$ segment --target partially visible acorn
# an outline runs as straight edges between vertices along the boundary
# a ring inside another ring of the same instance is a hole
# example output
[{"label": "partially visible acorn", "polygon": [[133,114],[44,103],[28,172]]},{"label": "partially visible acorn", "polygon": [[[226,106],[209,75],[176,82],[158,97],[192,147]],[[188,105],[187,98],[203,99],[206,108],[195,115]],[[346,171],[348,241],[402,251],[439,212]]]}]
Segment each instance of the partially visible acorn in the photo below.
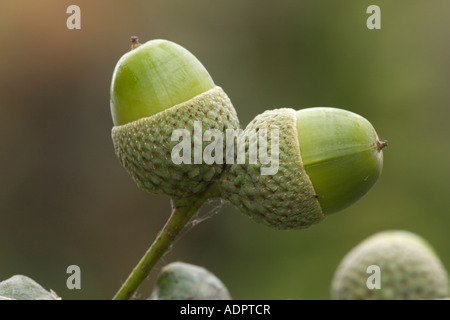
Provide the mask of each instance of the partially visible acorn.
[{"label": "partially visible acorn", "polygon": [[32,279],[26,276],[22,275],[15,275],[10,278],[1,282],[0,283],[0,300],[62,300],[53,290],[49,291],[45,290],[42,286]]},{"label": "partially visible acorn", "polygon": [[[331,298],[337,300],[405,300],[428,299],[444,299],[450,295],[448,273],[437,255],[428,242],[418,235],[411,232],[401,230],[382,231],[363,241],[349,252],[341,261],[334,275],[331,286]],[[369,266],[377,266],[379,270],[379,288],[369,287],[367,282],[372,273],[367,271]]]},{"label": "partially visible acorn", "polygon": [[112,135],[115,151],[120,161],[140,188],[153,193],[164,194],[179,198],[187,197],[206,190],[222,174],[226,162],[209,164],[202,161],[198,164],[194,162],[192,153],[191,164],[175,164],[172,160],[172,150],[180,141],[170,141],[175,129],[187,129],[194,140],[194,121],[201,121],[202,129],[200,141],[194,141],[201,144],[204,132],[209,129],[216,129],[223,133],[228,129],[239,129],[239,123],[235,110],[229,98],[221,88],[215,85],[207,70],[194,55],[181,46],[170,41],[158,39],[139,44],[137,38],[133,38],[132,50],[121,57],[116,66],[113,74],[110,93],[112,118],[115,125],[112,130]]},{"label": "partially visible acorn", "polygon": [[[262,167],[269,167],[258,160],[255,165],[250,163],[248,152],[244,164],[234,163],[223,178],[222,185],[222,196],[255,221],[264,223],[269,226],[281,229],[302,229],[319,222],[327,215],[344,209],[363,197],[376,182],[382,170],[383,160],[382,150],[388,143],[379,140],[374,127],[364,118],[352,112],[338,108],[318,107],[296,111],[290,108],[277,109],[264,112],[248,124],[240,138],[245,140],[245,150],[257,150],[259,142],[259,133],[263,132],[267,137],[267,146],[270,153],[272,143],[279,141],[278,169],[275,173],[262,175]],[[278,136],[271,137],[274,131],[278,132]]]},{"label": "partially visible acorn", "polygon": [[163,267],[158,277],[157,282],[150,299],[155,300],[230,300],[231,296],[222,281],[209,271],[202,267],[182,262],[173,262]]}]

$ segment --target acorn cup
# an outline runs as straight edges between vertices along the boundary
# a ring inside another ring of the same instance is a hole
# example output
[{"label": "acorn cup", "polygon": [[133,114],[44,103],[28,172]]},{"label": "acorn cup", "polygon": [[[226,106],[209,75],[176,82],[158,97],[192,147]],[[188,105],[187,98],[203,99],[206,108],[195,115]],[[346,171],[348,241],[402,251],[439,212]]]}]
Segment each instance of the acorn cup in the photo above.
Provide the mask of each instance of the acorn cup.
[{"label": "acorn cup", "polygon": [[356,246],[343,258],[335,272],[331,286],[331,298],[335,300],[406,300],[429,299],[447,299],[450,295],[448,273],[437,255],[428,242],[418,235],[407,231],[398,230],[380,232],[366,239]]},{"label": "acorn cup", "polygon": [[220,279],[208,270],[202,267],[182,262],[173,262],[163,267],[159,275],[154,289],[150,297],[151,300],[230,300],[231,298],[227,288]]},{"label": "acorn cup", "polygon": [[134,36],[132,50],[121,57],[114,70],[111,86],[110,99],[112,117],[115,125],[112,130],[112,136],[115,152],[122,164],[140,188],[152,193],[163,194],[178,198],[189,197],[204,191],[210,187],[211,183],[217,180],[225,168],[225,160],[210,164],[206,164],[202,157],[197,161],[192,150],[189,163],[174,163],[172,156],[173,148],[181,142],[171,136],[176,129],[186,129],[189,136],[183,137],[194,150],[194,142],[203,150],[203,133],[207,130],[216,130],[225,133],[226,129],[239,129],[239,122],[235,110],[229,98],[221,88],[215,85],[207,71],[197,58],[184,48],[167,40],[152,40],[141,45]]},{"label": "acorn cup", "polygon": [[[235,151],[238,156],[234,158],[234,163],[222,178],[221,189],[223,198],[228,200],[242,212],[254,220],[279,229],[300,229],[308,227],[323,220],[326,215],[342,210],[358,200],[375,184],[382,170],[383,160],[382,150],[388,143],[379,140],[372,125],[364,118],[352,112],[336,108],[318,107],[298,111],[288,108],[277,109],[264,112],[251,121],[237,140]],[[245,162],[238,159],[241,152],[245,152]],[[257,150],[259,159],[255,156]]]}]

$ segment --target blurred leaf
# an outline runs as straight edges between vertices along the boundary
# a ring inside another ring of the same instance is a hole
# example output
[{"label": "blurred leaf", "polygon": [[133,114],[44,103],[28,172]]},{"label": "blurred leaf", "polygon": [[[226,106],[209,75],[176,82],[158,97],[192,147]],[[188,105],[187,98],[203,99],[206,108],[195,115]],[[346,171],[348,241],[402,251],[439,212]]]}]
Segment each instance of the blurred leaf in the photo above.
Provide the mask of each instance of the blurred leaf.
[{"label": "blurred leaf", "polygon": [[22,275],[14,275],[14,276],[4,281],[0,282],[0,299],[3,300],[61,300],[61,298],[57,296],[57,294],[50,289],[50,292],[46,290],[40,285],[32,279],[26,276]]},{"label": "blurred leaf", "polygon": [[228,290],[219,278],[205,268],[182,262],[174,262],[165,266],[159,275],[156,286],[150,298],[154,300],[231,300]]}]

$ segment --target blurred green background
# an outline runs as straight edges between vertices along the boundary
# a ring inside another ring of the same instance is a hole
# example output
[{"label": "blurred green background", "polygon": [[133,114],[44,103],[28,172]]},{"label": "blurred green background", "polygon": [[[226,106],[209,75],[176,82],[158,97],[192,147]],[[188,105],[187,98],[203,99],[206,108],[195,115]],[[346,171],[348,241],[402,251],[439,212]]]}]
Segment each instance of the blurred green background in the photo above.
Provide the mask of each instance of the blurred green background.
[{"label": "blurred green background", "polygon": [[[160,37],[181,44],[199,58],[219,85],[228,93],[244,126],[264,110],[282,107],[303,108],[317,106],[330,106],[348,109],[369,119],[381,138],[389,141],[382,175],[373,189],[358,203],[316,225],[302,231],[278,231],[252,222],[229,205],[213,202],[200,213],[199,224],[184,233],[139,290],[139,298],[148,298],[158,270],[165,264],[179,260],[207,267],[222,279],[235,299],[329,299],[329,287],[335,269],[345,254],[360,241],[378,231],[389,229],[404,229],[420,234],[432,244],[446,266],[450,268],[449,210],[450,152],[450,36],[450,1],[317,0],[279,1],[247,0],[210,1],[190,0],[112,1],[1,0],[0,8],[0,280],[16,274],[25,274],[57,292],[63,299],[110,299],[153,240],[170,213],[169,198],[140,191],[118,162],[114,152],[110,134],[112,126],[109,103],[109,88],[113,69],[118,59],[129,50],[129,37],[136,34],[142,42]],[[81,7],[81,30],[66,29],[67,7],[72,3]],[[381,7],[381,30],[368,30],[366,8],[373,3]],[[68,290],[66,268],[73,264],[81,267],[81,290]]]}]

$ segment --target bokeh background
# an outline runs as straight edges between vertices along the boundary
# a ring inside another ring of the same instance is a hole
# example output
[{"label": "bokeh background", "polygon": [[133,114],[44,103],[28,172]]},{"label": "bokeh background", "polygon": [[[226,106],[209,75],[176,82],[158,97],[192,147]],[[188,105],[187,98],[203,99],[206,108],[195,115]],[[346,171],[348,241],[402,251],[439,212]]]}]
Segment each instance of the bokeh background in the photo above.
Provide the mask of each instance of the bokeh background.
[{"label": "bokeh background", "polygon": [[[172,261],[184,261],[206,267],[222,279],[235,299],[329,299],[329,290],[334,271],[345,254],[360,241],[376,232],[389,229],[409,230],[425,237],[450,269],[450,212],[449,208],[450,176],[450,36],[450,1],[318,0],[279,1],[247,0],[210,1],[155,0],[111,1],[1,0],[0,5],[0,280],[16,274],[25,274],[57,292],[63,299],[111,299],[170,215],[169,198],[140,191],[119,163],[114,153],[110,134],[112,126],[109,102],[109,88],[113,69],[118,59],[129,50],[129,37],[136,34],[143,42],[156,38],[169,39],[182,45],[196,55],[231,98],[244,127],[258,114],[265,110],[281,107],[303,108],[317,106],[340,107],[359,113],[371,121],[381,138],[389,141],[382,175],[373,189],[358,203],[316,225],[302,231],[279,231],[254,223],[229,205],[215,201],[200,212],[197,225],[185,231],[140,289],[138,298],[148,298],[159,268]],[[66,29],[67,7],[72,3],[81,7],[81,30]],[[366,8],[373,3],[381,7],[381,30],[368,30]],[[73,264],[81,267],[81,290],[67,290],[67,267]]]}]

